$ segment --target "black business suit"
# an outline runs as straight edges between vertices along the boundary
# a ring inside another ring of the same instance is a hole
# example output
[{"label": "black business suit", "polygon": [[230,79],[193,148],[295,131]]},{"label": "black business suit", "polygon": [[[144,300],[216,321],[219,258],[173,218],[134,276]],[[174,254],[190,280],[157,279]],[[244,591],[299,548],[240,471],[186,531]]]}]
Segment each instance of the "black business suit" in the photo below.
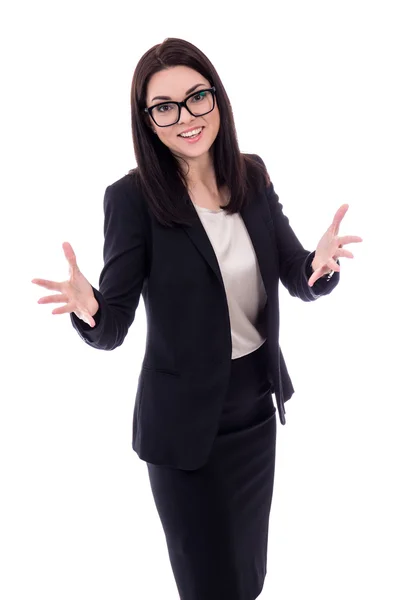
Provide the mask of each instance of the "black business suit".
[{"label": "black business suit", "polygon": [[[99,313],[93,317],[100,324],[93,329],[71,313],[72,324],[88,344],[98,349],[111,350],[121,345],[132,321],[142,292],[147,316],[147,344],[136,397],[133,428],[133,447],[141,459],[152,463],[194,470],[206,462],[217,429],[222,399],[228,383],[232,348],[229,317],[223,282],[215,254],[199,218],[192,225],[169,229],[161,226],[147,210],[144,199],[134,187],[131,176],[127,175],[106,188],[104,202],[105,222],[104,265],[95,294],[100,306]],[[312,273],[311,264],[315,253],[305,250],[293,231],[272,185],[261,194],[254,196],[241,213],[255,250],[268,299],[265,309],[259,316],[259,326],[267,340],[269,378],[272,382],[281,424],[285,423],[285,402],[290,399],[294,391],[279,344],[279,312],[278,289],[279,278],[290,293],[304,301],[312,301],[331,292],[337,285],[340,274],[336,271],[330,279],[319,279],[311,289],[307,282]]]},{"label": "black business suit", "polygon": [[93,330],[71,313],[72,323],[86,342],[96,348],[111,350],[122,343],[134,316],[142,292],[147,318],[147,343],[136,395],[133,424],[133,448],[147,464],[153,495],[164,530],[171,564],[181,600],[254,600],[261,592],[266,572],[268,530],[275,466],[276,420],[272,395],[274,391],[281,422],[285,423],[284,403],[294,392],[279,344],[279,318],[278,285],[280,279],[292,295],[309,302],[331,292],[338,282],[339,272],[308,287],[314,253],[305,250],[291,228],[272,186],[252,195],[248,204],[240,213],[254,248],[268,300],[254,324],[265,341],[257,350],[233,360],[230,323],[226,293],[218,261],[205,229],[187,195],[186,200],[193,210],[194,226],[162,227],[147,209],[146,202],[130,174],[107,187],[104,200],[105,220],[104,267],[100,276],[100,290],[93,288],[99,306]]}]

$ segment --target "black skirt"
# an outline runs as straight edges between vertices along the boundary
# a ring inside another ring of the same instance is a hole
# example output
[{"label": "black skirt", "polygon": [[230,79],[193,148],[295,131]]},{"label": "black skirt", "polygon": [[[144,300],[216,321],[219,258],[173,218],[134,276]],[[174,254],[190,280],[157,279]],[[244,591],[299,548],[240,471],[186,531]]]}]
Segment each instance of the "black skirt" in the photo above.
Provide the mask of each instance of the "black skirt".
[{"label": "black skirt", "polygon": [[273,491],[276,438],[276,409],[272,400],[271,385],[267,376],[265,342],[259,349],[238,359],[233,360],[228,392],[224,404],[217,436],[207,463],[199,469],[188,471],[147,463],[152,492],[164,531],[171,565],[181,600],[254,600],[262,592],[267,568],[268,524]]}]

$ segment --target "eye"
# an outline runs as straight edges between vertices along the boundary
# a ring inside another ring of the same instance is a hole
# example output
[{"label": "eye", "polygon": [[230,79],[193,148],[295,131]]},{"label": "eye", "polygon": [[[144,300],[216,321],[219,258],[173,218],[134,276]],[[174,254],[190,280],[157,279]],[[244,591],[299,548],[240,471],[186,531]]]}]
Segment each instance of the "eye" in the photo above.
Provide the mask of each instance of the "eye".
[{"label": "eye", "polygon": [[200,92],[194,96],[192,98],[193,101],[196,101],[197,98],[199,98],[198,102],[199,101],[207,96],[208,92],[204,91],[205,92]]},{"label": "eye", "polygon": [[168,104],[164,104],[156,107],[156,112],[163,113],[167,112],[172,109],[172,105]]}]

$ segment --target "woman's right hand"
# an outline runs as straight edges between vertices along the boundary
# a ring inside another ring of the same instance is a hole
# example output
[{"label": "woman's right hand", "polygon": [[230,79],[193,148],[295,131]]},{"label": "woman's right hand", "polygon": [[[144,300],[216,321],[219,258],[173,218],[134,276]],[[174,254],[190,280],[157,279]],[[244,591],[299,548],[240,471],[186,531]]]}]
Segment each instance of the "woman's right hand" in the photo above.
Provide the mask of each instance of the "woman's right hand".
[{"label": "woman's right hand", "polygon": [[59,291],[61,293],[43,297],[38,300],[39,304],[58,303],[65,302],[64,306],[53,309],[52,314],[61,314],[74,312],[76,316],[92,327],[96,325],[93,316],[97,311],[99,307],[98,303],[93,293],[92,286],[80,271],[77,265],[75,253],[69,243],[65,242],[62,246],[64,251],[65,256],[69,264],[69,280],[61,282],[55,282],[42,279],[33,279],[32,282],[47,289]]}]

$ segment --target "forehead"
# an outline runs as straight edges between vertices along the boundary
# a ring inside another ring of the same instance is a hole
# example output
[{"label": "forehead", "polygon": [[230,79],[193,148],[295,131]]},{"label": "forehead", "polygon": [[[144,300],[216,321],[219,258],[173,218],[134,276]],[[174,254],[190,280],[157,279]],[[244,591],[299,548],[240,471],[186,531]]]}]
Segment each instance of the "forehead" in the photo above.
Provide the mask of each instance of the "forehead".
[{"label": "forehead", "polygon": [[197,71],[185,66],[178,66],[168,68],[153,74],[148,83],[146,96],[149,103],[154,96],[168,96],[173,99],[179,100],[185,96],[188,89],[197,84],[203,83],[208,86],[209,82]]}]

